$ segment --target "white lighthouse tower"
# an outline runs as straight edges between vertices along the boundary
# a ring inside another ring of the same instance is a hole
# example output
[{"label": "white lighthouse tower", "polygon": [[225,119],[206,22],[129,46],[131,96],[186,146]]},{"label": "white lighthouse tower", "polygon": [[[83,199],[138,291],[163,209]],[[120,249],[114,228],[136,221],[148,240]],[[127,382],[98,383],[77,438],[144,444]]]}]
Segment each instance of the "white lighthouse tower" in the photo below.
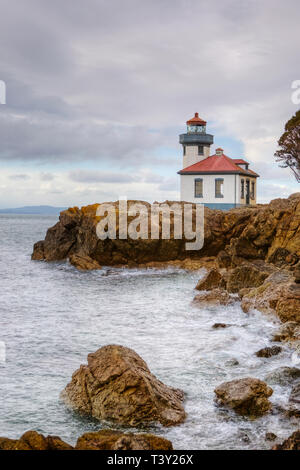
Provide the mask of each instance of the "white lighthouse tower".
[{"label": "white lighthouse tower", "polygon": [[205,121],[199,117],[197,112],[194,117],[186,122],[187,126],[187,133],[180,135],[179,141],[182,145],[183,149],[183,168],[188,167],[210,156],[210,147],[213,143],[213,135],[207,134],[206,131],[206,121]]}]

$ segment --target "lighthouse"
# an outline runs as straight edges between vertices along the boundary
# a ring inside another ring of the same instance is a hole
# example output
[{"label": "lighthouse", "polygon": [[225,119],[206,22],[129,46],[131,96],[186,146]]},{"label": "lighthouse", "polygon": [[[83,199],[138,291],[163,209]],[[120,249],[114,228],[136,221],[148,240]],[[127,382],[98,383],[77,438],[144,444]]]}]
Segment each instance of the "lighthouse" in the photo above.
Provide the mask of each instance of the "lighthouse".
[{"label": "lighthouse", "polygon": [[195,113],[194,117],[186,122],[187,126],[187,133],[179,135],[179,141],[183,148],[183,169],[198,162],[210,156],[210,147],[213,143],[214,139],[212,135],[206,133],[206,121],[205,121],[199,117],[198,113]]},{"label": "lighthouse", "polygon": [[214,141],[214,136],[206,133],[206,121],[200,118],[197,112],[194,116],[186,122],[187,128],[186,133],[179,135],[179,141],[183,149],[183,169],[178,172],[180,176],[181,196],[181,201],[197,203],[201,203],[210,208],[215,209],[227,210],[231,208],[256,204],[257,182],[259,175],[249,168],[249,162],[241,158],[231,158],[225,155],[223,148],[220,147],[216,149],[215,154],[211,155],[211,146]]}]

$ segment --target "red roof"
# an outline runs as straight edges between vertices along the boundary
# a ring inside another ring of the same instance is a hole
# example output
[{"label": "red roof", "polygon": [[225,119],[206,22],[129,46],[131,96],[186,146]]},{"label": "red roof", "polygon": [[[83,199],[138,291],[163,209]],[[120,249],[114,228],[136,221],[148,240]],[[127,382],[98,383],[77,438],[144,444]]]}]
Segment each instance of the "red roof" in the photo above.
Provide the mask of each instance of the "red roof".
[{"label": "red roof", "polygon": [[249,163],[242,159],[231,159],[233,160],[235,164],[239,165],[240,164],[249,164]]},{"label": "red roof", "polygon": [[204,119],[199,118],[199,117],[198,113],[195,113],[195,116],[186,122],[187,125],[206,125],[206,121],[202,120]]},{"label": "red roof", "polygon": [[252,170],[247,170],[238,166],[235,161],[239,159],[232,159],[227,156],[223,154],[221,155],[214,155],[207,158],[181,170],[178,174],[185,174],[218,173],[225,173],[242,174],[250,176],[260,176]]}]

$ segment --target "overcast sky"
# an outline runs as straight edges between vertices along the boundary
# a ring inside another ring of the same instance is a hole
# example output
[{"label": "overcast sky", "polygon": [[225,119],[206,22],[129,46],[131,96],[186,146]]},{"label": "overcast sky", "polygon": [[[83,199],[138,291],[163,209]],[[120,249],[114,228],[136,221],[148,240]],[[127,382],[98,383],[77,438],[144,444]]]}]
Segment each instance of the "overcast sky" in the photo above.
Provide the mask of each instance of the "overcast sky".
[{"label": "overcast sky", "polygon": [[0,106],[0,208],[46,204],[62,206],[80,205],[116,199],[121,196],[152,201],[179,198],[179,177],[176,172],[182,168],[182,151],[178,143],[178,135],[185,131],[185,121],[197,111],[208,122],[207,131],[215,135],[215,146],[222,146],[229,157],[245,157],[259,174],[258,201],[266,202],[275,197],[284,197],[300,189],[290,172],[279,168],[273,156],[285,122],[300,108],[291,101],[292,81],[300,79],[299,0],[220,0],[216,1],[186,0],[0,0],[0,79],[6,82],[8,103]]}]

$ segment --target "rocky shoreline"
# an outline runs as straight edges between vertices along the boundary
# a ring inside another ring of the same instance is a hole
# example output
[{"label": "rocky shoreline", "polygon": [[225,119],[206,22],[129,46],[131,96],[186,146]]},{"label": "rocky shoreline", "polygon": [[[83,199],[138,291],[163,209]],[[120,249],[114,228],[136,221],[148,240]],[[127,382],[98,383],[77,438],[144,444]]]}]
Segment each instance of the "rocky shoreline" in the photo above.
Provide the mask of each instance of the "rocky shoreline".
[{"label": "rocky shoreline", "polygon": [[[95,260],[99,266],[137,266],[148,263],[158,262],[183,261],[190,258],[192,262],[208,257],[216,257],[221,251],[224,265],[233,262],[237,263],[239,259],[262,259],[268,262],[293,267],[299,262],[300,214],[300,193],[296,193],[287,199],[276,199],[265,205],[233,209],[227,212],[205,208],[204,245],[201,250],[190,252],[185,251],[185,239],[174,239],[171,220],[171,240],[154,239],[118,240],[118,225],[115,239],[99,240],[96,233],[96,226],[100,219],[96,214],[99,203],[81,208],[75,207],[61,212],[58,223],[48,229],[45,239],[36,243],[33,250],[32,259],[37,260],[54,261],[72,259],[75,266],[77,262],[75,255],[80,257],[79,269],[95,269]],[[128,210],[133,203],[142,202],[149,210],[148,217],[150,217],[150,204],[142,201],[127,201]],[[162,225],[160,218],[159,232],[161,236]],[[112,203],[118,213],[118,203]],[[193,218],[197,207],[193,205]],[[82,267],[83,259],[86,258],[86,265]],[[174,204],[167,201],[163,204]]]},{"label": "rocky shoreline", "polygon": [[[99,220],[96,216],[97,205],[69,209],[61,213],[59,222],[47,231],[46,239],[35,243],[32,260],[49,261],[67,260],[81,271],[99,269],[103,266],[147,267],[151,268],[172,266],[187,270],[206,269],[206,274],[195,287],[197,293],[192,303],[199,308],[208,305],[218,305],[227,306],[239,301],[246,316],[254,308],[266,314],[276,314],[283,324],[273,337],[274,346],[267,346],[257,351],[255,355],[265,361],[281,353],[283,345],[287,342],[298,351],[300,346],[300,192],[285,199],[276,199],[269,204],[223,212],[205,209],[205,242],[202,250],[185,253],[185,240],[134,240],[98,240],[96,233],[96,226]],[[78,413],[115,424],[130,427],[156,422],[161,426],[180,425],[186,418],[184,407],[184,393],[161,382],[152,374],[143,359],[132,350],[119,345],[107,345],[88,355],[87,365],[81,365],[62,392],[61,397],[66,405]],[[279,413],[291,419],[298,419],[300,415],[300,370],[296,367],[283,367],[265,382],[254,377],[244,377],[222,383],[215,388],[215,406],[255,420],[266,413]],[[131,450],[146,449],[169,450],[173,448],[170,441],[156,435],[103,430],[81,436],[74,447],[53,436],[46,437],[33,431],[28,431],[19,439],[0,438],[0,449],[31,450],[87,450]],[[268,401],[273,392],[271,385],[283,380],[290,384],[290,395],[288,404],[285,409]],[[287,449],[300,450],[299,430],[281,444],[277,443],[271,447],[275,450]],[[212,328],[228,328],[231,324],[215,323]],[[267,433],[266,440],[274,441],[277,437],[272,433]],[[128,201],[128,207],[136,201]]]}]

